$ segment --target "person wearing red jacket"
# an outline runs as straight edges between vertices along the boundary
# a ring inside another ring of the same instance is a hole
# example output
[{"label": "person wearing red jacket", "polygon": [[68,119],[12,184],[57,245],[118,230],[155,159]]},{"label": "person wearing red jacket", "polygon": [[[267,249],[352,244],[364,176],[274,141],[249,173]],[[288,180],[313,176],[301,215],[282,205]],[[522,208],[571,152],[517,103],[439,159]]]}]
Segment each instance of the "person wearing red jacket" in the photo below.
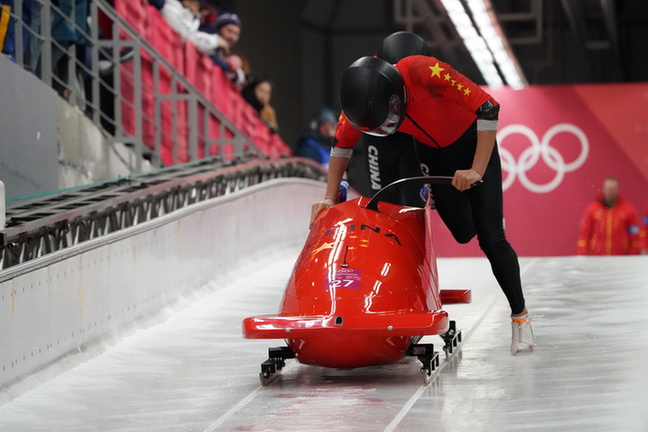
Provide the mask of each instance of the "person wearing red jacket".
[{"label": "person wearing red jacket", "polygon": [[640,237],[641,229],[638,214],[635,208],[621,197],[619,193],[619,181],[613,177],[609,177],[604,180],[603,189],[595,201],[588,205],[581,221],[577,247],[578,255],[630,255],[639,254],[641,249],[641,241]]},{"label": "person wearing red jacket", "polygon": [[[402,59],[393,65],[377,57],[362,57],[350,65],[343,74],[340,85],[340,102],[343,111],[336,130],[336,143],[331,151],[325,199],[312,205],[311,224],[320,211],[335,204],[339,185],[352,154],[353,148],[362,133],[377,136],[389,136],[398,131],[413,137],[422,173],[426,175],[451,176],[453,187],[432,184],[434,200],[440,216],[458,242],[467,244],[476,234],[480,245],[490,262],[493,272],[511,307],[512,329],[511,353],[515,354],[532,352],[534,346],[533,335],[522,289],[517,255],[505,237],[503,225],[503,203],[501,165],[495,141],[498,121],[499,104],[489,94],[455,70],[450,65],[430,56],[413,55]],[[398,174],[398,166],[393,166],[394,173]]]}]

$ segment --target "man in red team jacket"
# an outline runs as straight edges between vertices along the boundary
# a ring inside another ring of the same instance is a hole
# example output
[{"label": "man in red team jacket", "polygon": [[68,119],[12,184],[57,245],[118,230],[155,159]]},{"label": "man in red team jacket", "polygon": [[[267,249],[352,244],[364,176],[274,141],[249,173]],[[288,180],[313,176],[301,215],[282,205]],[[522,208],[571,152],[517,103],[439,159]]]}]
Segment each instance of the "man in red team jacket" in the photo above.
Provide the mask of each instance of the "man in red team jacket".
[{"label": "man in red team jacket", "polygon": [[613,177],[609,177],[604,180],[602,192],[595,201],[588,205],[582,218],[577,245],[579,255],[630,255],[639,254],[641,247],[641,231],[639,218],[636,209],[619,195],[619,181]]},{"label": "man in red team jacket", "polygon": [[[404,58],[393,65],[377,57],[362,57],[348,67],[344,73],[340,85],[340,101],[343,112],[336,131],[336,142],[331,151],[325,199],[312,205],[311,223],[320,211],[335,204],[339,185],[348,164],[354,146],[362,133],[377,136],[389,136],[397,131],[412,136],[423,175],[452,176],[452,186],[431,185],[435,203],[440,216],[458,242],[467,243],[477,234],[480,246],[490,261],[493,271],[511,307],[512,329],[511,353],[516,354],[530,352],[534,347],[533,336],[522,290],[517,255],[506,239],[503,227],[502,178],[500,161],[495,141],[497,128],[499,105],[489,94],[445,63],[430,56],[415,55]],[[483,179],[483,184],[471,186]],[[396,175],[399,167],[393,166]]]}]

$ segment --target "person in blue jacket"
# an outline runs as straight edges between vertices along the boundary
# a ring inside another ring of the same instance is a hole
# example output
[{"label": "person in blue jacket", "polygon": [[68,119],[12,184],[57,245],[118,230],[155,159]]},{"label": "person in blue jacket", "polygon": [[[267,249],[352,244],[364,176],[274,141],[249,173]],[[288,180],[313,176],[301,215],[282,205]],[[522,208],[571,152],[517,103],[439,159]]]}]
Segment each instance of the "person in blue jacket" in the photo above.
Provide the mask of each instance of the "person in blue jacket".
[{"label": "person in blue jacket", "polygon": [[308,129],[298,138],[295,153],[296,156],[308,158],[320,163],[323,167],[327,168],[329,161],[331,148],[334,142],[334,135],[337,124],[337,116],[330,108],[322,108],[312,121]]}]

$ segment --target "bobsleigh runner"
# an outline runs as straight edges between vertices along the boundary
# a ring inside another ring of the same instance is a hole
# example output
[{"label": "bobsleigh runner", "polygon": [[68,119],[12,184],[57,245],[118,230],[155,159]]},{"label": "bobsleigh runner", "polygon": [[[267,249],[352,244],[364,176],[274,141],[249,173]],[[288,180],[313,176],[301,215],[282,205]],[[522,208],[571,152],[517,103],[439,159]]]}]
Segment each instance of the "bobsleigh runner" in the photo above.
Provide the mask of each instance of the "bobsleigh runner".
[{"label": "bobsleigh runner", "polygon": [[250,317],[243,321],[244,338],[284,339],[287,346],[269,348],[269,358],[261,366],[261,383],[266,385],[275,373],[285,367],[285,360],[293,358],[304,364],[336,368],[352,368],[396,363],[406,356],[416,356],[422,363],[421,371],[427,383],[440,363],[432,343],[418,343],[425,335],[440,335],[444,343],[446,358],[461,344],[461,333],[442,308],[446,304],[471,303],[471,290],[439,290],[435,251],[433,246],[430,201],[423,208],[395,205],[381,200],[397,187],[420,187],[433,183],[450,184],[451,177],[416,177],[399,180],[382,189],[372,198],[361,197],[335,205],[321,212],[313,224],[287,284],[278,314]]}]

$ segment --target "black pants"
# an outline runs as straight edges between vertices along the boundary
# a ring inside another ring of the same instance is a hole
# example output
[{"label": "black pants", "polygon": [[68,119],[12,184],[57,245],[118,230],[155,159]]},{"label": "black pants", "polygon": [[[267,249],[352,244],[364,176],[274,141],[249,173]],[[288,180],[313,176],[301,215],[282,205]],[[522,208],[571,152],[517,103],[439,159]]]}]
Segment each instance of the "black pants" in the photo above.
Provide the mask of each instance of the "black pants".
[{"label": "black pants", "polygon": [[[501,164],[496,144],[481,184],[462,192],[451,186],[433,185],[432,191],[437,210],[441,218],[459,243],[468,243],[476,234],[481,249],[489,260],[493,273],[509,302],[513,314],[519,314],[525,309],[525,302],[521,285],[520,272],[517,255],[506,238],[503,226],[503,201]],[[446,176],[452,176],[456,170],[471,169],[476,147],[476,126],[474,123],[471,128],[454,143],[447,147],[438,149],[417,142],[416,150],[423,169],[424,174]]]}]

